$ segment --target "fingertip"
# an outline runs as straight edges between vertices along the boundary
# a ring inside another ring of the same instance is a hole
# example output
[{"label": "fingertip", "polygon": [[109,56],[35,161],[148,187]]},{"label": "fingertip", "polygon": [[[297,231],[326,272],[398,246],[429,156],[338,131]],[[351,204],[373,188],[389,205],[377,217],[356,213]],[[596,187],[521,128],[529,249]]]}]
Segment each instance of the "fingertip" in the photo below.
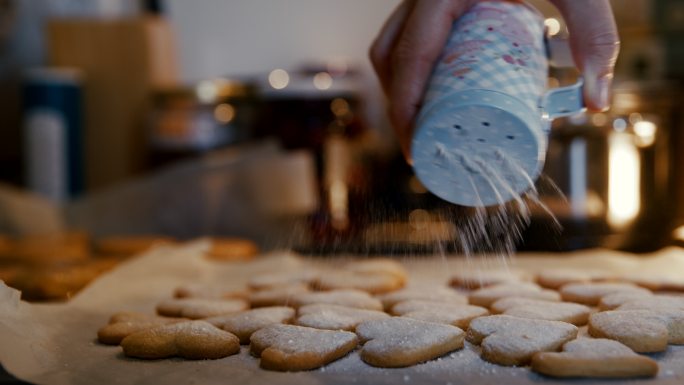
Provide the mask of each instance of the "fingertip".
[{"label": "fingertip", "polygon": [[586,105],[589,110],[595,112],[606,112],[610,107],[610,99],[613,77],[612,73],[598,77],[590,76],[585,78],[585,91],[584,93]]}]

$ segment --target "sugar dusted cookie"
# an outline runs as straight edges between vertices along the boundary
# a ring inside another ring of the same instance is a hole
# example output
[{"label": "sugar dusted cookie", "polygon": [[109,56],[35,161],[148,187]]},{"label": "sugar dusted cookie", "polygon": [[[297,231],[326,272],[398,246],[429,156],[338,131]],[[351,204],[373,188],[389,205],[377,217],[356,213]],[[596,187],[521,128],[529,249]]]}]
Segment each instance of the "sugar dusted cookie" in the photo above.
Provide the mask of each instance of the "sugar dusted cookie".
[{"label": "sugar dusted cookie", "polygon": [[109,324],[98,330],[98,341],[103,344],[118,345],[125,337],[138,331],[149,329],[155,327],[179,322],[188,320],[181,318],[172,318],[133,312],[120,312],[113,315],[109,320]]},{"label": "sugar dusted cookie", "polygon": [[385,310],[390,310],[397,303],[409,300],[425,300],[438,302],[467,304],[468,300],[466,296],[454,290],[444,286],[432,285],[426,285],[422,286],[411,286],[389,293],[377,297],[382,301]]},{"label": "sugar dusted cookie", "polygon": [[661,291],[680,292],[684,291],[684,281],[680,274],[675,273],[675,276],[668,272],[666,267],[664,267],[656,274],[651,273],[647,274],[640,272],[623,276],[621,280],[626,281],[653,291]]},{"label": "sugar dusted cookie", "polygon": [[474,319],[470,324],[467,335],[467,341],[482,346],[482,358],[493,363],[506,366],[521,365],[527,364],[535,353],[545,351],[556,351],[566,342],[576,338],[579,329],[571,324],[563,322],[532,319],[515,317],[507,315],[493,315]]},{"label": "sugar dusted cookie", "polygon": [[364,322],[357,326],[356,331],[361,340],[366,342],[360,352],[361,359],[372,366],[381,367],[406,367],[437,358],[452,351],[462,348],[464,343],[464,332],[459,328],[449,325],[428,322],[401,317],[394,317]]},{"label": "sugar dusted cookie", "polygon": [[298,310],[298,318],[296,322],[299,325],[321,329],[354,331],[357,325],[365,321],[386,318],[390,316],[382,311],[353,308],[344,306],[325,304],[314,304],[301,307]]},{"label": "sugar dusted cookie", "polygon": [[623,304],[629,302],[639,299],[646,298],[653,296],[653,294],[649,292],[635,291],[627,291],[625,292],[618,292],[606,295],[601,297],[599,301],[598,306],[599,310],[603,311],[608,310],[612,310],[617,308]]},{"label": "sugar dusted cookie", "polygon": [[492,304],[491,309],[493,313],[500,313],[518,317],[568,322],[578,326],[585,325],[587,322],[592,309],[584,305],[573,303],[538,300],[527,298],[508,297],[499,300]]},{"label": "sugar dusted cookie", "polygon": [[597,305],[602,297],[612,293],[623,292],[634,292],[651,293],[648,290],[629,283],[607,282],[598,282],[596,283],[572,283],[564,286],[560,289],[561,297],[565,301],[580,303],[591,306]]},{"label": "sugar dusted cookie", "polygon": [[401,315],[404,317],[430,322],[440,323],[452,325],[463,329],[467,329],[471,321],[478,317],[488,315],[489,311],[485,308],[477,306],[462,304],[455,304],[448,306],[442,306],[438,303],[434,307],[408,312]]},{"label": "sugar dusted cookie", "polygon": [[666,295],[656,295],[640,298],[635,298],[620,305],[617,310],[676,310],[684,311],[684,296]]},{"label": "sugar dusted cookie", "polygon": [[531,366],[534,371],[553,377],[587,377],[610,378],[648,377],[654,377],[658,371],[658,364],[652,359],[635,353],[628,347],[616,341],[605,339],[580,338],[564,344],[562,352],[543,352],[537,353],[533,356]]},{"label": "sugar dusted cookie", "polygon": [[512,269],[502,269],[488,270],[485,269],[481,270],[476,270],[460,271],[453,274],[450,282],[450,286],[458,288],[471,289],[476,289],[499,284],[525,282],[530,280],[531,276],[527,273],[520,270]]},{"label": "sugar dusted cookie", "polygon": [[281,287],[293,284],[303,284],[310,285],[317,279],[319,272],[313,269],[301,269],[296,271],[283,271],[266,273],[254,276],[248,281],[248,285],[251,289],[258,290],[262,290],[277,287]]},{"label": "sugar dusted cookie", "polygon": [[183,298],[179,299],[169,299],[158,304],[156,308],[158,314],[165,316],[176,317],[181,317],[193,319],[198,319],[239,312],[248,308],[247,302],[240,299],[216,299],[194,298]]},{"label": "sugar dusted cookie", "polygon": [[289,307],[276,306],[274,307],[265,307],[246,311],[235,314],[212,317],[204,320],[214,325],[237,336],[240,340],[240,344],[248,344],[253,333],[260,329],[273,324],[286,324],[290,323],[294,320],[295,310]]},{"label": "sugar dusted cookie", "polygon": [[[440,308],[457,311],[470,308],[471,305],[456,303],[446,303],[438,301],[422,300],[408,300],[395,304],[390,311],[391,314],[399,316],[412,312],[427,310],[431,310],[436,308]],[[478,309],[481,307],[473,306]]]},{"label": "sugar dusted cookie", "polygon": [[253,355],[261,357],[260,366],[265,369],[283,371],[298,371],[318,368],[343,357],[355,348],[358,342],[356,334],[345,331],[322,330],[300,326],[279,324],[269,326],[259,330],[252,335],[250,348]]},{"label": "sugar dusted cookie", "polygon": [[292,302],[294,307],[299,307],[314,304],[331,304],[357,308],[381,311],[383,308],[382,303],[377,299],[372,297],[366,292],[358,290],[335,290],[324,292],[314,292],[295,295]]},{"label": "sugar dusted cookie", "polygon": [[588,332],[592,337],[613,339],[622,343],[637,352],[644,353],[657,352],[666,350],[668,344],[684,344],[684,311],[678,310],[617,310],[595,313],[590,316]]},{"label": "sugar dusted cookie", "polygon": [[540,271],[536,276],[535,281],[541,286],[547,288],[556,290],[567,284],[574,283],[583,283],[590,282],[596,278],[597,274],[593,274],[584,270],[564,269],[548,269]]},{"label": "sugar dusted cookie", "polygon": [[316,282],[315,286],[321,290],[336,290],[351,289],[364,291],[373,294],[380,294],[398,290],[404,286],[405,280],[391,273],[383,272],[374,272],[362,273],[346,270],[335,270],[324,273],[322,273]]},{"label": "sugar dusted cookie", "polygon": [[238,353],[240,349],[239,339],[231,333],[222,330],[204,321],[186,321],[144,330],[132,334],[123,339],[121,345],[126,356],[147,359],[156,359],[172,357],[179,357],[189,359],[218,359]]},{"label": "sugar dusted cookie", "polygon": [[248,294],[247,298],[252,308],[253,307],[276,306],[287,306],[291,304],[294,296],[299,294],[311,292],[311,291],[308,285],[304,283],[293,283],[284,285],[270,287],[262,290],[254,291]]},{"label": "sugar dusted cookie", "polygon": [[346,265],[343,269],[360,274],[376,274],[376,273],[393,275],[403,283],[408,279],[408,273],[402,264],[395,260],[387,258],[372,258],[370,259],[355,261]]},{"label": "sugar dusted cookie", "polygon": [[538,285],[531,283],[509,283],[507,284],[501,284],[485,287],[474,291],[469,294],[469,302],[474,305],[488,307],[493,303],[502,298],[513,297],[529,298],[552,301],[560,301],[560,295],[554,291],[540,288]]},{"label": "sugar dusted cookie", "polygon": [[259,252],[259,248],[256,243],[248,239],[236,238],[213,238],[211,241],[211,245],[205,256],[211,260],[220,261],[245,261],[253,259]]},{"label": "sugar dusted cookie", "polygon": [[177,287],[174,293],[174,298],[207,298],[211,299],[232,298],[247,298],[248,293],[247,290],[235,289],[236,288],[220,285],[198,284],[188,284]]}]

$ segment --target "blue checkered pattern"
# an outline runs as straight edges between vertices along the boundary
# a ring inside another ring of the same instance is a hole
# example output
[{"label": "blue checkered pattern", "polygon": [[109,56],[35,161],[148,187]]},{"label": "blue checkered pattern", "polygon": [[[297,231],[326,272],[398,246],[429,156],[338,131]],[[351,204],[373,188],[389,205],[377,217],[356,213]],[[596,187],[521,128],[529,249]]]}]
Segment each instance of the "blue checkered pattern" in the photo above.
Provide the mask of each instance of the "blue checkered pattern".
[{"label": "blue checkered pattern", "polygon": [[481,1],[455,23],[442,58],[435,68],[425,98],[425,108],[457,91],[476,89],[494,90],[506,93],[519,99],[534,111],[538,110],[539,101],[546,88],[547,64],[543,40],[543,20],[540,14],[529,6],[516,3],[489,1]]}]

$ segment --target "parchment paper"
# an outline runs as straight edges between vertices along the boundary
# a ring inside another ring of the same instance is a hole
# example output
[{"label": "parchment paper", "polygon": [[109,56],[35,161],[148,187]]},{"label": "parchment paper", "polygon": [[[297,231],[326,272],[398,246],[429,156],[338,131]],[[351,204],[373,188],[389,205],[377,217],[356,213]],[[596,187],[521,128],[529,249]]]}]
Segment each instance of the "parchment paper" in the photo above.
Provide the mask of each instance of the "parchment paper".
[{"label": "parchment paper", "polygon": [[[219,263],[206,260],[201,253],[209,245],[203,241],[181,246],[158,248],[124,264],[100,278],[67,303],[46,305],[30,304],[20,301],[18,292],[0,283],[0,361],[7,370],[20,379],[39,384],[159,384],[163,383],[216,384],[393,384],[411,383],[428,384],[518,384],[617,383],[613,381],[581,380],[558,380],[533,374],[528,368],[508,368],[487,363],[479,358],[477,348],[467,344],[464,349],[436,360],[409,368],[397,369],[377,369],[364,364],[355,352],[321,369],[297,373],[270,372],[259,369],[257,359],[250,356],[246,347],[237,355],[218,360],[190,361],[175,359],[148,361],[130,359],[123,356],[120,347],[105,346],[96,343],[96,332],[114,312],[125,310],[153,312],[156,303],[170,296],[175,287],[185,283],[220,282],[234,284],[236,288],[242,287],[251,275],[265,271],[298,269],[305,265],[334,265],[342,261],[336,260],[297,257],[286,252],[268,255],[248,263]],[[678,276],[684,279],[684,250],[671,248],[653,255],[637,256],[597,250],[573,254],[520,255],[510,262],[521,268],[535,270],[547,267],[584,267],[615,272],[665,273],[671,278]],[[451,273],[459,269],[501,264],[500,260],[489,258],[468,259],[456,256],[452,257],[417,258],[403,259],[415,281],[446,282]],[[638,379],[625,382],[639,384],[684,384],[684,347],[670,346],[666,352],[652,356],[660,363],[660,373],[656,379]]]}]

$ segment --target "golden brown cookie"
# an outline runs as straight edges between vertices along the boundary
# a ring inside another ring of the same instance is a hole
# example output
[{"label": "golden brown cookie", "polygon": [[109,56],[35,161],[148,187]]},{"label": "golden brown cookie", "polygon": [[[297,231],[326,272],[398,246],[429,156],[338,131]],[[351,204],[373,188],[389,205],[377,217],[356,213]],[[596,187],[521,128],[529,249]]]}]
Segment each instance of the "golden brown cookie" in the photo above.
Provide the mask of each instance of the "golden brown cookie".
[{"label": "golden brown cookie", "polygon": [[244,289],[236,289],[232,286],[215,284],[196,284],[188,284],[177,287],[174,292],[174,298],[199,298],[216,299],[235,298],[246,299],[250,293]]},{"label": "golden brown cookie", "polygon": [[474,291],[469,294],[469,300],[470,304],[479,306],[488,307],[495,302],[500,299],[508,297],[515,297],[528,298],[552,301],[560,301],[560,296],[557,292],[550,290],[541,288],[537,285],[532,283],[510,283],[506,284],[499,284],[481,288]]},{"label": "golden brown cookie", "polygon": [[176,317],[182,317],[192,319],[199,319],[238,312],[247,309],[248,305],[246,301],[239,299],[216,299],[194,298],[182,298],[180,299],[169,299],[158,304],[156,308],[158,314],[165,316]]},{"label": "golden brown cookie", "polygon": [[553,377],[577,377],[610,378],[653,377],[658,373],[658,363],[652,359],[635,353],[628,347],[616,341],[605,339],[581,338],[565,343],[562,352],[543,352],[537,353],[533,356],[531,366],[534,371]]},{"label": "golden brown cookie", "polygon": [[649,292],[633,291],[627,291],[625,292],[618,292],[606,295],[601,297],[599,301],[598,306],[599,310],[603,311],[608,310],[613,310],[623,304],[637,299],[646,298],[653,296],[653,294]]},{"label": "golden brown cookie", "polygon": [[266,327],[259,330],[252,335],[250,348],[253,355],[261,357],[260,367],[268,370],[289,371],[298,371],[315,369],[343,357],[355,348],[358,342],[356,334],[345,331],[324,330],[293,325],[284,325],[280,324]]},{"label": "golden brown cookie", "polygon": [[325,292],[315,292],[298,294],[293,297],[293,306],[298,308],[302,306],[314,304],[331,304],[357,308],[381,311],[383,308],[382,303],[377,299],[372,297],[366,292],[358,290],[334,290]]},{"label": "golden brown cookie", "polygon": [[592,306],[598,305],[601,297],[618,292],[632,292],[651,293],[648,290],[629,283],[609,282],[598,282],[594,283],[574,283],[563,286],[560,290],[561,297],[565,301],[574,302]]},{"label": "golden brown cookie", "polygon": [[440,304],[436,304],[436,306],[404,313],[400,316],[430,322],[440,323],[452,325],[460,328],[466,330],[473,319],[483,316],[488,315],[489,311],[485,308],[477,306],[462,304],[455,304],[448,306],[444,306]]},{"label": "golden brown cookie", "polygon": [[112,236],[98,239],[95,243],[94,250],[99,255],[110,256],[123,258],[128,257],[142,253],[157,245],[168,244],[172,244],[176,241],[171,237],[159,235],[141,235],[137,236]]},{"label": "golden brown cookie", "polygon": [[370,258],[372,259],[358,260],[344,266],[344,269],[355,273],[364,274],[387,274],[395,276],[402,284],[406,282],[408,278],[408,273],[402,264],[395,260],[387,258]]},{"label": "golden brown cookie", "polygon": [[482,346],[481,358],[493,363],[506,366],[523,365],[529,363],[533,355],[538,352],[559,350],[564,343],[577,337],[578,327],[564,322],[522,318],[505,315],[493,315],[474,319],[470,324],[466,338],[469,342]]},{"label": "golden brown cookie", "polygon": [[424,300],[438,302],[467,304],[468,300],[466,296],[454,290],[444,286],[432,285],[424,285],[422,286],[411,286],[392,292],[378,296],[382,302],[385,310],[390,311],[395,304],[409,300]]},{"label": "golden brown cookie", "polygon": [[210,247],[206,254],[206,258],[216,261],[228,262],[235,261],[247,261],[253,259],[259,252],[259,248],[256,243],[248,239],[234,238],[212,238]]},{"label": "golden brown cookie", "polygon": [[316,270],[312,269],[302,269],[295,271],[272,272],[260,274],[253,277],[248,281],[248,286],[254,290],[262,290],[296,284],[300,284],[311,285],[317,278],[320,273]]},{"label": "golden brown cookie", "polygon": [[294,320],[295,310],[289,307],[276,306],[274,307],[263,307],[229,315],[218,316],[205,319],[205,321],[214,325],[237,336],[240,340],[240,344],[248,344],[250,340],[251,335],[258,330],[273,324],[289,324]]},{"label": "golden brown cookie", "polygon": [[279,286],[274,286],[266,289],[250,292],[247,298],[252,308],[253,307],[276,306],[289,306],[292,302],[294,296],[305,293],[312,292],[306,283],[293,283]]},{"label": "golden brown cookie", "polygon": [[569,323],[579,326],[585,325],[591,312],[591,308],[577,303],[546,301],[527,298],[507,297],[499,300],[492,304],[491,309],[493,313],[499,313],[519,317],[568,322]]},{"label": "golden brown cookie", "polygon": [[563,269],[546,269],[537,273],[534,280],[541,286],[545,288],[556,290],[567,284],[574,283],[584,283],[593,281],[598,277],[597,273],[593,274],[585,270]]},{"label": "golden brown cookie", "polygon": [[145,359],[158,359],[172,357],[179,357],[187,359],[218,359],[238,353],[240,349],[239,339],[230,333],[222,330],[204,321],[186,321],[139,331],[126,337],[120,342],[126,356]]},{"label": "golden brown cookie", "polygon": [[315,286],[321,290],[341,290],[348,289],[359,290],[374,294],[381,294],[397,290],[403,287],[406,282],[392,273],[382,272],[374,272],[362,273],[346,270],[335,270],[322,273],[316,281]]},{"label": "golden brown cookie", "polygon": [[186,321],[188,319],[180,318],[175,318],[163,317],[134,312],[120,312],[113,315],[109,320],[109,324],[98,330],[98,341],[103,344],[116,345],[120,344],[123,339],[129,335],[139,331],[144,330],[163,325]]},{"label": "golden brown cookie", "polygon": [[361,359],[372,366],[393,368],[409,366],[434,359],[463,347],[465,333],[460,329],[454,326],[417,320],[401,317],[391,317],[391,318],[363,322],[357,326],[356,332],[364,344],[360,352]]},{"label": "golden brown cookie", "polygon": [[388,318],[390,316],[382,311],[362,309],[330,304],[314,304],[301,307],[298,310],[298,316],[296,324],[319,329],[354,331],[357,325],[363,322],[376,319]]},{"label": "golden brown cookie", "polygon": [[678,310],[616,310],[596,313],[592,314],[589,319],[589,326],[588,331],[591,336],[599,338],[606,338],[618,341],[629,347],[636,352],[643,353],[659,352],[666,350],[668,344],[684,344],[684,311]]},{"label": "golden brown cookie", "polygon": [[530,275],[526,272],[515,269],[482,269],[480,270],[466,270],[457,272],[453,274],[450,280],[450,286],[457,288],[468,289],[476,289],[499,284],[525,282],[531,279]]},{"label": "golden brown cookie", "polygon": [[680,310],[684,311],[684,296],[674,295],[654,295],[649,297],[635,298],[625,302],[616,308],[618,310]]}]

